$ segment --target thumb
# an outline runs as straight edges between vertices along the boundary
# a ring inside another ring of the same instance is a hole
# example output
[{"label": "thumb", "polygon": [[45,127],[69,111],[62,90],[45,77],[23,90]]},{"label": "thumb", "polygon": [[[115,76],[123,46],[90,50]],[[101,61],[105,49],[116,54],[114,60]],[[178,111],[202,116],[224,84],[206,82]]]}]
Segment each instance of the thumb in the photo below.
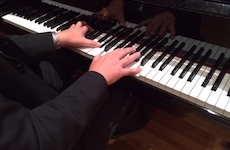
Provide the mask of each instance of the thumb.
[{"label": "thumb", "polygon": [[101,43],[93,40],[87,39],[85,39],[84,42],[84,46],[89,47],[91,47],[96,48],[101,46]]}]

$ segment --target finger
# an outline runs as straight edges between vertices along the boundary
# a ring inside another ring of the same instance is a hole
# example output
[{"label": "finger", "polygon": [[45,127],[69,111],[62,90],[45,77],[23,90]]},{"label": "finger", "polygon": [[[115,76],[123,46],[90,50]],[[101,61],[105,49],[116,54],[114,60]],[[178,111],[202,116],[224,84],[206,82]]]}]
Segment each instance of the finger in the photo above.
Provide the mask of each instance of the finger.
[{"label": "finger", "polygon": [[101,46],[101,43],[99,42],[88,39],[85,39],[83,46],[85,47],[89,47],[96,48]]},{"label": "finger", "polygon": [[120,49],[116,49],[115,52],[119,53],[117,54],[119,59],[123,59],[125,57],[129,54],[134,53],[136,50],[132,47],[127,47],[129,48]]},{"label": "finger", "polygon": [[84,34],[87,34],[85,33],[89,30],[87,26],[82,26],[81,29]]},{"label": "finger", "polygon": [[166,24],[165,22],[160,28],[159,32],[157,33],[162,37],[164,37],[166,33],[168,26],[167,22]]},{"label": "finger", "polygon": [[125,76],[132,76],[137,74],[141,72],[142,68],[141,70],[140,66],[139,66],[135,68],[125,68],[123,73],[124,73]]},{"label": "finger", "polygon": [[100,12],[103,17],[107,17],[108,15],[108,10],[105,6]]},{"label": "finger", "polygon": [[75,26],[80,27],[82,26],[82,22],[80,21],[78,21],[75,25]]},{"label": "finger", "polygon": [[176,33],[175,26],[174,25],[170,25],[169,27],[170,37],[172,40],[174,38]]},{"label": "finger", "polygon": [[141,22],[137,25],[137,27],[141,27],[147,25],[149,23],[150,19],[146,19],[148,20],[145,20]]},{"label": "finger", "polygon": [[126,22],[124,18],[120,18],[119,20],[119,24],[122,26],[126,26]]},{"label": "finger", "polygon": [[154,23],[150,22],[148,25],[146,32],[146,35],[152,35],[156,34],[159,29],[160,29],[161,23]]},{"label": "finger", "polygon": [[129,55],[124,58],[123,57],[122,64],[123,62],[122,66],[125,68],[129,66],[134,62],[135,62],[135,60],[139,59],[141,55],[140,52],[137,52],[133,53]]}]

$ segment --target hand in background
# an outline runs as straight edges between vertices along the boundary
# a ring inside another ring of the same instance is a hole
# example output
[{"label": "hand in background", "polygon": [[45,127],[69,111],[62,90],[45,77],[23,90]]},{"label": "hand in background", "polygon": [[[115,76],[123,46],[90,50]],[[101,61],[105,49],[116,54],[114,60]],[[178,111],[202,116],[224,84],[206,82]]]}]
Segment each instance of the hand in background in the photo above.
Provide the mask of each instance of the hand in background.
[{"label": "hand in background", "polygon": [[78,21],[77,23],[70,26],[69,28],[58,33],[58,38],[59,36],[61,46],[64,47],[70,47],[74,48],[85,47],[92,47],[90,48],[100,47],[100,43],[96,41],[91,40],[86,38],[85,35],[87,32],[88,31],[92,31],[93,29],[88,25],[84,22],[82,21]]},{"label": "hand in background", "polygon": [[170,35],[170,37],[172,40],[175,36],[175,24],[176,20],[175,16],[171,13],[167,11],[162,13],[161,13],[154,16],[150,18],[139,23],[138,27],[145,26],[147,26],[146,35],[148,36],[154,34],[162,36],[162,37],[166,35],[166,34],[169,29]]},{"label": "hand in background", "polygon": [[113,0],[108,6],[97,12],[92,15],[100,19],[105,20],[117,20],[121,25],[125,25],[124,8],[124,4],[123,0]]},{"label": "hand in background", "polygon": [[125,76],[131,76],[137,74],[141,71],[141,68],[140,67],[134,68],[129,68],[130,65],[135,62],[135,60],[139,58],[140,57],[140,53],[139,52],[135,52],[135,49],[131,47],[127,48],[121,49],[117,49],[104,55],[101,55],[95,56],[90,66],[89,71],[94,71],[99,73],[104,77],[107,82],[108,85],[110,85],[114,83],[121,78]]}]

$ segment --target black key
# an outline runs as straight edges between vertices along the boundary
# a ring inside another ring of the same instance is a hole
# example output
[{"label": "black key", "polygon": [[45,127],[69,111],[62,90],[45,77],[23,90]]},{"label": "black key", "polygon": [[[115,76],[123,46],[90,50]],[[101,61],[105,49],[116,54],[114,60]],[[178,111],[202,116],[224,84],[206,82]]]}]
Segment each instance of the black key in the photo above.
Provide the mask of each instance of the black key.
[{"label": "black key", "polygon": [[162,54],[162,55],[155,60],[152,65],[153,68],[155,68],[159,63],[170,51],[174,49],[174,48],[178,43],[178,42],[176,39]]},{"label": "black key", "polygon": [[61,8],[63,9],[58,9],[49,13],[46,15],[40,18],[35,20],[35,22],[40,24],[46,21],[47,21],[52,18],[60,14],[61,14],[67,10],[65,9]]},{"label": "black key", "polygon": [[130,41],[130,43],[126,46],[124,47],[130,47],[134,45],[135,44],[145,36],[145,33],[144,32],[138,36]]},{"label": "black key", "polygon": [[51,27],[58,18],[59,20],[61,16],[62,17],[66,12],[67,14],[67,10],[62,13],[56,15],[52,18],[44,23],[44,26]]},{"label": "black key", "polygon": [[112,30],[109,32],[103,37],[98,41],[101,42],[105,42],[100,46],[102,47],[106,45],[109,40],[112,40],[107,38],[109,37],[112,36],[116,37],[114,36],[116,36],[122,32],[122,30],[123,32],[125,28],[121,26],[118,26],[116,29]]},{"label": "black key", "polygon": [[87,16],[82,14],[78,16],[77,16],[73,19],[63,24],[57,28],[58,32],[60,30],[64,30],[68,28],[73,24],[75,24],[79,21],[84,21]]},{"label": "black key", "polygon": [[98,34],[98,31],[100,34],[98,36],[101,34],[103,33],[99,31],[97,30],[99,29],[100,29],[104,27],[106,25],[102,24],[101,24],[96,31],[94,28],[94,31],[89,32],[85,34],[87,35],[84,35],[87,37],[85,38],[92,39],[96,38],[97,36],[95,37],[96,34]]},{"label": "black key", "polygon": [[159,70],[161,70],[162,71],[169,63],[177,53],[181,50],[183,50],[181,49],[185,46],[185,42],[182,42],[179,47],[174,50],[172,54],[171,54],[167,60],[165,60],[165,62],[160,66]]},{"label": "black key", "polygon": [[229,57],[225,64],[217,78],[212,87],[211,90],[216,91],[219,86],[219,85],[221,82],[225,74],[228,70],[230,66],[230,59]]},{"label": "black key", "polygon": [[143,47],[149,44],[156,36],[154,35],[152,35],[149,37],[142,43],[136,48],[136,51],[140,51]]},{"label": "black key", "polygon": [[209,57],[211,55],[212,51],[210,50],[208,50],[206,54],[202,57],[201,61],[198,63],[196,67],[192,72],[189,77],[187,81],[190,81],[191,82],[197,73],[205,62]]},{"label": "black key", "polygon": [[175,67],[172,71],[171,74],[171,75],[175,75],[176,73],[186,60],[191,56],[193,52],[197,47],[196,45],[193,45],[191,48],[185,55],[181,60]]},{"label": "black key", "polygon": [[151,57],[155,54],[157,50],[161,49],[168,41],[168,38],[165,38],[154,48],[142,59],[141,64],[143,66],[148,62]]},{"label": "black key", "polygon": [[128,28],[124,30],[125,31],[120,34],[113,40],[108,43],[107,44],[105,48],[105,51],[107,51],[113,47],[115,45],[123,38],[127,36],[131,33],[133,32],[133,28]]},{"label": "black key", "polygon": [[50,25],[47,26],[50,26],[52,29],[59,25],[76,17],[77,16],[81,14],[79,13],[78,13],[71,11],[70,11],[66,12],[66,13],[62,15],[57,18],[56,18],[52,21],[50,21]]},{"label": "black key", "polygon": [[141,56],[145,55],[149,50],[150,48],[154,48],[158,42],[163,38],[159,36],[156,38],[151,42],[147,44],[145,48],[141,51]]},{"label": "black key", "polygon": [[213,66],[209,72],[207,76],[202,84],[203,87],[207,87],[206,86],[209,82],[214,73],[224,58],[224,54],[223,52],[215,62]]},{"label": "black key", "polygon": [[121,48],[124,46],[126,45],[124,44],[126,44],[139,35],[141,32],[142,31],[138,30],[137,31],[128,37],[114,49]]},{"label": "black key", "polygon": [[183,78],[192,66],[196,60],[200,57],[204,50],[203,46],[201,49],[200,47],[200,49],[194,56],[190,61],[189,63],[184,69],[179,76],[179,78]]}]

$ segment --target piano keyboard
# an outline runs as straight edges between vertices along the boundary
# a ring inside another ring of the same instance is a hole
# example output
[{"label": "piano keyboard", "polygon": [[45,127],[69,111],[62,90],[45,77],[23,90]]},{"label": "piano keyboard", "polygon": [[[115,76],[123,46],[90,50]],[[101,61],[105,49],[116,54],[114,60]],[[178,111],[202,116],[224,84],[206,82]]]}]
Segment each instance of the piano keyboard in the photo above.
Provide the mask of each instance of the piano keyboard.
[{"label": "piano keyboard", "polygon": [[[135,24],[129,23],[127,24],[127,28],[121,27],[118,24],[105,22],[104,24],[100,23],[93,25],[98,29],[86,35],[87,37],[101,42],[102,47],[98,48],[89,48],[79,49],[79,53],[92,59],[95,55],[108,53],[116,48],[122,48],[132,46],[136,48],[142,55],[142,57],[129,67],[134,67],[140,65],[142,68],[142,72],[136,76],[137,79],[183,99],[188,102],[221,116],[230,119],[230,75],[229,71],[230,63],[230,50],[227,48],[182,36],[178,35],[172,40],[168,38],[168,34],[163,38],[155,36],[147,37],[144,36],[145,28],[135,28]],[[73,23],[75,23],[79,20],[87,20],[93,12],[88,11],[49,0],[43,0],[41,6],[36,6],[38,9],[28,7],[20,9],[17,11],[8,11],[11,9],[6,9],[5,14],[1,17],[4,21],[11,24],[33,33],[38,33],[63,30],[67,28]]]}]

